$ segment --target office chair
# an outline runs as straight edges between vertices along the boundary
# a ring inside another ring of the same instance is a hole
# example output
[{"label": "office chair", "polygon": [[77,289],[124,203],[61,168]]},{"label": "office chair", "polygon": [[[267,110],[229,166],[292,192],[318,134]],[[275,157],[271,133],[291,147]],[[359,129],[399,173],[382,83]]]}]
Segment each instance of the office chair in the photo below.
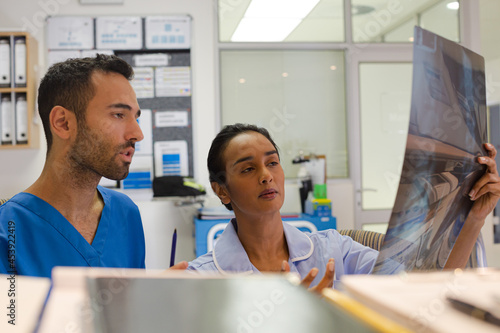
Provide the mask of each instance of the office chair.
[{"label": "office chair", "polygon": [[[378,251],[380,251],[385,235],[385,234],[377,232],[371,231],[362,230],[346,229],[337,230],[341,235],[345,235],[351,237],[355,241]],[[484,242],[481,233],[472,251],[466,266],[468,268],[487,267],[486,263]]]}]

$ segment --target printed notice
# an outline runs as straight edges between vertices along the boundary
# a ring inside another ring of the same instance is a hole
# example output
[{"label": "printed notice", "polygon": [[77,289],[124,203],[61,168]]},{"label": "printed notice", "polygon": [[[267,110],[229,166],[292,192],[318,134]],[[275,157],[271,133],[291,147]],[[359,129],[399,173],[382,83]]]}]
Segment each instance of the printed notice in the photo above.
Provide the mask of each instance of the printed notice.
[{"label": "printed notice", "polygon": [[146,49],[190,49],[190,22],[191,20],[189,16],[151,16],[146,18],[145,22],[146,38]]},{"label": "printed notice", "polygon": [[152,187],[151,174],[152,176],[152,156],[150,155],[148,156],[134,156],[132,162],[130,166],[130,171],[127,177],[123,181],[123,189],[147,189]]},{"label": "printed notice", "polygon": [[155,114],[155,127],[188,127],[188,111],[157,111]]},{"label": "printed notice", "polygon": [[115,50],[120,49],[127,49],[131,50],[142,49],[142,19],[139,17],[124,17],[119,16],[115,17],[100,17],[96,18],[96,49],[111,49]]},{"label": "printed notice", "polygon": [[136,94],[136,98],[153,98],[154,96],[153,67],[134,67],[134,79],[130,82]]},{"label": "printed notice", "polygon": [[156,97],[164,97],[187,96],[191,96],[191,72],[189,66],[182,67],[157,67],[155,72],[156,92]]},{"label": "printed notice", "polygon": [[47,17],[47,24],[48,48],[49,50],[58,49],[94,49],[94,26],[92,17],[80,17],[76,16],[74,17]]},{"label": "printed notice", "polygon": [[188,146],[186,141],[182,140],[178,140],[176,141],[158,141],[154,143],[154,150],[155,172],[156,177],[177,175],[182,176],[189,176],[188,151]]},{"label": "printed notice", "polygon": [[162,53],[157,53],[153,54],[145,54],[135,55],[133,56],[134,62],[136,67],[145,66],[155,66],[153,67],[162,66],[167,66],[169,57],[168,54]]}]

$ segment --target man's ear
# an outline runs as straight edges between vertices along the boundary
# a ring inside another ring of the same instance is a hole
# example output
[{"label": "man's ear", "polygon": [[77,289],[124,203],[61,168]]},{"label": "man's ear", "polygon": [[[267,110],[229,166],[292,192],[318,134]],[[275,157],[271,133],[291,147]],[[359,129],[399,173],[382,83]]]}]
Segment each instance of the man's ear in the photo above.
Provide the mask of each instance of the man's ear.
[{"label": "man's ear", "polygon": [[50,126],[53,134],[59,137],[64,140],[70,138],[71,134],[76,128],[76,118],[74,113],[65,108],[61,106],[55,106],[51,111],[49,117]]},{"label": "man's ear", "polygon": [[211,186],[214,192],[219,198],[223,204],[229,204],[231,201],[229,194],[226,187],[216,182],[211,182]]}]

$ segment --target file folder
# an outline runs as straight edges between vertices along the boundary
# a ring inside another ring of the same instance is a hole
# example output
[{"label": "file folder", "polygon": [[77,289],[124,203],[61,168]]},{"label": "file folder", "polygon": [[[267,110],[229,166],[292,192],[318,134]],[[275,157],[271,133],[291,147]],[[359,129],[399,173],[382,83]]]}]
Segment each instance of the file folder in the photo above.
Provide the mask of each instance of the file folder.
[{"label": "file folder", "polygon": [[10,71],[11,71],[10,66],[11,61],[10,60],[10,43],[8,39],[0,39],[0,85],[3,86],[7,86],[11,84]]},{"label": "file folder", "polygon": [[23,94],[16,97],[15,116],[16,114],[16,143],[27,143],[28,133],[28,126],[27,103],[26,98]]},{"label": "file folder", "polygon": [[11,144],[13,140],[12,139],[12,122],[13,118],[12,116],[13,112],[11,99],[10,95],[4,95],[1,99],[0,109],[1,111],[1,124],[2,128],[1,137],[1,144]]},{"label": "file folder", "polygon": [[24,38],[20,38],[15,41],[14,52],[14,81],[16,86],[26,86],[26,44]]}]

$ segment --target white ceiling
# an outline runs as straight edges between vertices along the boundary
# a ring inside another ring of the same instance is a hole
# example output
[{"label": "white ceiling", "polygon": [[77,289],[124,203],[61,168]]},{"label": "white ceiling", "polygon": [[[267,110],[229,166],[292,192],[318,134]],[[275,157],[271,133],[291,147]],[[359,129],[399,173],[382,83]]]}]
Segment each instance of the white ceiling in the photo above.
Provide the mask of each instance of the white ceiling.
[{"label": "white ceiling", "polygon": [[[393,31],[397,31],[401,24],[415,18],[416,13],[421,13],[440,3],[447,3],[453,0],[391,1],[386,0],[352,0],[352,6],[366,6],[375,8],[372,12],[368,14],[353,16],[353,31],[366,32],[369,26],[378,28],[377,35],[373,33],[369,36],[376,40],[381,35]],[[328,41],[344,41],[343,0],[321,0],[317,5],[294,31],[286,38],[286,42],[301,41],[307,41],[313,36],[315,42]],[[480,0],[480,9],[481,53],[487,59],[495,59],[500,57],[500,36],[499,32],[500,0]],[[239,22],[244,15],[251,0],[240,0],[236,2],[232,1],[233,7],[220,11],[221,28],[220,33],[221,41],[229,41]],[[437,17],[444,19],[446,15],[454,15],[445,12],[447,9],[442,9],[442,13],[438,13]],[[402,33],[412,35],[412,29],[406,29]],[[441,27],[447,23],[440,22]]]}]

